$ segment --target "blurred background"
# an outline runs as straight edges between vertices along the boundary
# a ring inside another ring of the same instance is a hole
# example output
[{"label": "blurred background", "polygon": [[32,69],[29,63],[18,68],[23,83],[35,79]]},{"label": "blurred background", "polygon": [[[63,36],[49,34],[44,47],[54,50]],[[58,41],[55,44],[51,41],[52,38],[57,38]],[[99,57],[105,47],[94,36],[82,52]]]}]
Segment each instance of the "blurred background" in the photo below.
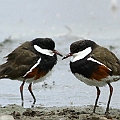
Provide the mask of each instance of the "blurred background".
[{"label": "blurred background", "polygon": [[21,39],[39,37],[52,37],[64,35],[73,35],[86,38],[92,38],[96,39],[101,38],[102,39],[120,38],[120,11],[119,4],[120,6],[120,1],[114,0],[82,0],[60,0],[62,1],[54,0],[50,1],[50,0],[28,0],[20,1],[10,0],[8,0],[1,1],[0,6],[0,41],[2,41],[6,38],[10,37],[13,39]]},{"label": "blurred background", "polygon": [[[120,1],[114,0],[52,0],[26,0],[22,1],[10,0],[5,0],[0,2],[0,61],[1,65],[5,60],[3,57],[5,56],[17,47],[22,43],[27,40],[31,40],[37,37],[51,37],[55,41],[56,45],[56,49],[64,55],[69,52],[69,45],[73,42],[80,39],[91,39],[114,52],[120,59]],[[52,76],[45,81],[40,83],[38,83],[33,86],[33,91],[36,96],[37,100],[37,105],[46,106],[70,106],[72,105],[81,106],[94,104],[94,102],[96,95],[96,91],[95,87],[91,87],[86,85],[75,78],[71,73],[69,67],[69,63],[70,59],[62,61],[61,58],[58,58],[58,63],[55,67]],[[5,79],[0,81],[0,105],[15,104],[21,105],[19,89],[21,82],[17,81],[12,81]],[[120,91],[120,82],[116,82],[118,83],[113,83],[114,91],[112,98],[111,107],[120,108],[119,94],[118,91]],[[105,107],[108,99],[109,90],[108,87],[102,87],[101,90],[101,94],[99,104],[100,105]],[[32,99],[27,89],[27,83],[24,90],[25,102],[25,107],[29,107]]]}]

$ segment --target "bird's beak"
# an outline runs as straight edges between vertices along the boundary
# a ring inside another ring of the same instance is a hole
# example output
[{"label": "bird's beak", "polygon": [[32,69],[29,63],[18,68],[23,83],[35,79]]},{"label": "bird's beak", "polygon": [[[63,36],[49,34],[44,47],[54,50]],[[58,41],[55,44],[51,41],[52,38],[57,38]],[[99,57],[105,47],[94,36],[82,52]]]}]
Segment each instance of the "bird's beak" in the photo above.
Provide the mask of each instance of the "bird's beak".
[{"label": "bird's beak", "polygon": [[73,53],[70,53],[68,54],[62,58],[62,60],[67,58],[73,55],[71,54]]},{"label": "bird's beak", "polygon": [[58,55],[62,57],[63,55],[58,52],[57,50],[53,50],[53,53]]}]

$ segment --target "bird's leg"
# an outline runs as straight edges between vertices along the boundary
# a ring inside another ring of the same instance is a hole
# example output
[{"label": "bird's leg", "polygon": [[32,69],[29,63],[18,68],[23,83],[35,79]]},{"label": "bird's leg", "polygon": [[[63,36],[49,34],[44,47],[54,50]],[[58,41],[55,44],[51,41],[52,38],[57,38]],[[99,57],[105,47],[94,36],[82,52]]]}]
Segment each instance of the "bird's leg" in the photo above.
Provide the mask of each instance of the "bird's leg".
[{"label": "bird's leg", "polygon": [[113,88],[110,83],[108,83],[110,91],[109,97],[106,110],[105,114],[107,115],[109,111],[109,106],[111,99],[113,91]]},{"label": "bird's leg", "polygon": [[20,87],[21,98],[22,102],[22,107],[23,105],[23,100],[24,102],[23,95],[23,87],[25,83],[25,82],[24,80]]},{"label": "bird's leg", "polygon": [[99,87],[96,86],[97,92],[97,96],[94,107],[93,112],[94,114],[97,106],[98,98],[99,100],[100,91]]},{"label": "bird's leg", "polygon": [[34,100],[33,105],[35,104],[36,100],[36,99],[32,91],[32,83],[30,83],[28,87],[28,89],[32,96]]}]

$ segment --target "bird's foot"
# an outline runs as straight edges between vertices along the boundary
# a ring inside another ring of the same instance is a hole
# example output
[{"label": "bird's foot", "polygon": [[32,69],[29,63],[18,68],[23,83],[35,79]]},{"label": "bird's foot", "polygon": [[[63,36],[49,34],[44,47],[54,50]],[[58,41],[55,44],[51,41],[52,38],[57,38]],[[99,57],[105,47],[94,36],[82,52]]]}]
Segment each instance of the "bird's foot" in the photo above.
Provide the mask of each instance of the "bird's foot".
[{"label": "bird's foot", "polygon": [[108,119],[108,116],[111,114],[107,111],[106,110],[105,115]]},{"label": "bird's foot", "polygon": [[31,108],[34,108],[36,101],[35,99],[31,106]]},{"label": "bird's foot", "polygon": [[21,106],[24,107],[24,101],[22,99]]}]

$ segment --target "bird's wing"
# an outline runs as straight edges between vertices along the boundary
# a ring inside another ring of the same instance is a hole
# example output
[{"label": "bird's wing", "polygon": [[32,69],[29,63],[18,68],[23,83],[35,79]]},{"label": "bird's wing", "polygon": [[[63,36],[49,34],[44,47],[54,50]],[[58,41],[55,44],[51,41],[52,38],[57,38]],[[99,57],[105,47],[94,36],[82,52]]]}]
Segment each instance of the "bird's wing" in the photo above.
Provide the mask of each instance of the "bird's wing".
[{"label": "bird's wing", "polygon": [[6,55],[7,61],[7,62],[1,65],[0,68],[0,78],[6,78],[17,79],[19,77],[24,76],[27,71],[29,71],[32,66],[38,61],[39,57],[38,55],[37,55],[33,52],[34,50],[30,42],[26,42],[17,48],[11,53],[7,56]]},{"label": "bird's wing", "polygon": [[98,61],[102,63],[110,69],[112,70],[112,74],[116,75],[120,75],[120,61],[115,55],[115,54],[110,51],[106,48],[99,46],[97,47],[96,48],[92,53],[90,56],[91,57]]}]

